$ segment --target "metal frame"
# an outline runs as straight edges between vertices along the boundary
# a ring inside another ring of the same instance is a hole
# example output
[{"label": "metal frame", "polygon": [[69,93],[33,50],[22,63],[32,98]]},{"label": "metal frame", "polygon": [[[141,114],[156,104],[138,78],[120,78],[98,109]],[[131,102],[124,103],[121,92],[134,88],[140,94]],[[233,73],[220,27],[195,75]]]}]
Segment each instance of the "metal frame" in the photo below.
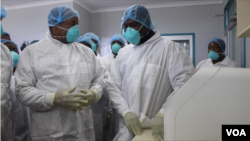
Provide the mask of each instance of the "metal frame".
[{"label": "metal frame", "polygon": [[195,33],[170,33],[168,34],[161,34],[161,36],[184,36],[189,35],[187,36],[192,36],[192,47],[190,43],[190,58],[192,59],[194,67],[195,67]]},{"label": "metal frame", "polygon": [[227,12],[228,10],[232,5],[235,0],[229,0],[224,9],[224,15],[226,15],[228,16],[224,16],[224,26],[225,30],[227,26],[226,20],[229,20],[230,16],[230,14],[229,16]]}]

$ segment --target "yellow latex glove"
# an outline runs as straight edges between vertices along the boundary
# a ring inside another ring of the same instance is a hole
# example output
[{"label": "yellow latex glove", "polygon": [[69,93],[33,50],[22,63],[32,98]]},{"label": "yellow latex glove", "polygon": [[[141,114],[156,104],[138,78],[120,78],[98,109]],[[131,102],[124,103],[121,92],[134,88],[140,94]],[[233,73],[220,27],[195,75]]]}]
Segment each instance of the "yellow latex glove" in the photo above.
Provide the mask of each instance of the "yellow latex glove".
[{"label": "yellow latex glove", "polygon": [[124,118],[124,121],[126,125],[130,132],[134,134],[135,135],[141,135],[142,131],[141,130],[141,125],[139,120],[137,116],[132,112],[129,112],[125,114],[123,118]]},{"label": "yellow latex glove", "polygon": [[156,141],[164,141],[164,115],[160,113],[159,113],[155,115],[154,118],[154,119],[151,124],[152,131],[152,135],[153,135]]},{"label": "yellow latex glove", "polygon": [[98,91],[96,90],[87,89],[83,90],[80,90],[80,92],[82,92],[84,94],[83,99],[87,101],[87,104],[86,102],[85,107],[95,102],[99,97]]},{"label": "yellow latex glove", "polygon": [[84,105],[88,102],[84,100],[80,100],[84,98],[84,95],[81,93],[72,93],[75,91],[76,87],[75,87],[71,89],[70,89],[57,92],[52,94],[52,100],[54,105],[57,106],[61,107],[75,111],[83,110],[81,108],[82,106],[80,105]]}]

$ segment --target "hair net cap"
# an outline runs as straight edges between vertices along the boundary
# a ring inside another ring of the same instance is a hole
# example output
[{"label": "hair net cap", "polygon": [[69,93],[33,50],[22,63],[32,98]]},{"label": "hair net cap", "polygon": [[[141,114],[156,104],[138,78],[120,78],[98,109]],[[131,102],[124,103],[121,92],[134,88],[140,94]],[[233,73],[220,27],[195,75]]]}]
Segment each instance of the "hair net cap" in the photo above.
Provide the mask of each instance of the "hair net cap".
[{"label": "hair net cap", "polygon": [[39,41],[40,40],[34,40],[30,42],[30,45]]},{"label": "hair net cap", "polygon": [[91,32],[86,33],[84,36],[83,34],[83,38],[90,38],[96,40],[98,43],[97,47],[101,46],[100,45],[100,41],[98,36]]},{"label": "hair net cap", "polygon": [[67,20],[73,17],[78,17],[78,19],[80,18],[79,15],[79,13],[71,7],[70,7],[66,5],[61,5],[63,6],[60,6],[53,8],[50,12],[48,16],[48,25],[50,26],[54,26],[63,22],[66,20]]},{"label": "hair net cap", "polygon": [[4,30],[2,35],[6,35],[10,36],[10,34],[6,32],[4,32]]},{"label": "hair net cap", "polygon": [[86,42],[90,44],[91,46],[92,42],[91,38],[86,37],[82,36],[80,36],[77,40],[76,42],[80,43],[81,42]]},{"label": "hair net cap", "polygon": [[1,18],[5,18],[7,16],[7,12],[4,8],[4,7],[1,6]]},{"label": "hair net cap", "polygon": [[226,46],[225,42],[224,41],[224,40],[217,38],[212,39],[209,43],[210,45],[211,42],[215,42],[219,44],[219,45],[222,49],[223,52],[225,52]]},{"label": "hair net cap", "polygon": [[110,44],[112,44],[112,42],[116,40],[120,41],[124,46],[125,44],[123,37],[119,34],[117,34],[113,36],[110,41]]},{"label": "hair net cap", "polygon": [[18,48],[17,44],[12,41],[5,39],[1,39],[1,43],[3,44],[6,43],[10,42],[8,43],[12,43],[16,46],[17,50]]},{"label": "hair net cap", "polygon": [[88,42],[86,43],[90,44],[91,48],[93,48],[93,44],[96,44],[90,39],[92,38],[82,36],[80,37],[79,37],[77,41],[78,43],[83,42]]},{"label": "hair net cap", "polygon": [[140,23],[149,29],[152,30],[155,28],[155,24],[151,21],[150,15],[148,11],[144,6],[140,5],[137,4],[137,5],[130,6],[124,13],[122,19],[121,17],[122,22],[121,27],[127,19],[131,19],[136,21]]}]

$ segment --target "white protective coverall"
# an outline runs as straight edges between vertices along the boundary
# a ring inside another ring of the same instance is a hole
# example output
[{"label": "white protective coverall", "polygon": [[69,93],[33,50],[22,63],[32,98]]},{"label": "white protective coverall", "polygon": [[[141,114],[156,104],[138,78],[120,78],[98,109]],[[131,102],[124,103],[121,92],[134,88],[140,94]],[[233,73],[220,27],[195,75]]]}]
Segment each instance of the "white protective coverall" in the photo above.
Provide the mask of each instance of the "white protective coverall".
[{"label": "white protective coverall", "polygon": [[13,73],[13,62],[12,57],[10,51],[6,46],[1,43],[1,141],[12,141],[12,130],[11,111],[11,104],[10,97],[8,91],[8,90],[10,86],[12,73]]},{"label": "white protective coverall", "polygon": [[110,63],[115,60],[113,53],[111,53],[107,55],[102,57],[104,59],[110,62]]},{"label": "white protective coverall", "polygon": [[101,58],[100,54],[97,52],[96,58],[98,59]]},{"label": "white protective coverall", "polygon": [[31,141],[31,138],[29,126],[29,121],[28,116],[29,108],[23,105],[16,99],[15,92],[15,78],[13,74],[11,80],[11,85],[8,91],[9,93],[10,99],[12,104],[11,113],[12,125],[13,137],[13,141]]},{"label": "white protective coverall", "polygon": [[[158,30],[151,38],[141,45],[125,47],[119,51],[119,54],[115,60],[111,65],[110,74],[108,81],[109,85],[107,88],[110,100],[114,103],[114,106],[118,111],[122,119],[119,126],[120,130],[114,139],[115,141],[126,140],[131,140],[133,136],[126,126],[122,117],[128,112],[131,111],[137,115],[141,123],[142,128],[147,128],[151,126],[150,122],[155,115],[160,112],[160,113],[164,114],[163,104],[181,88],[188,80],[191,76],[194,69],[192,62],[188,54],[182,47],[171,41],[161,37]],[[173,93],[170,92],[174,89]]]},{"label": "white protective coverall", "polygon": [[21,57],[15,74],[16,84],[16,95],[18,100],[23,104],[30,107],[30,113],[31,135],[33,141],[52,141],[50,140],[59,141],[94,141],[95,139],[91,106],[88,106],[86,109],[79,112],[72,111],[61,107],[53,106],[51,97],[52,93],[71,88],[77,87],[74,92],[80,93],[79,89],[96,89],[101,99],[104,84],[102,68],[99,62],[96,58],[92,50],[79,43],[75,42],[68,44],[61,43],[61,42],[52,38],[49,32],[46,33],[46,39],[42,40],[35,44],[31,45],[24,50]]},{"label": "white protective coverall", "polygon": [[236,62],[232,60],[227,56],[226,56],[223,61],[219,62],[215,64],[213,64],[212,60],[210,58],[203,60],[197,64],[199,65],[196,66],[196,68],[207,67],[228,67],[237,68],[241,68],[239,64]]}]

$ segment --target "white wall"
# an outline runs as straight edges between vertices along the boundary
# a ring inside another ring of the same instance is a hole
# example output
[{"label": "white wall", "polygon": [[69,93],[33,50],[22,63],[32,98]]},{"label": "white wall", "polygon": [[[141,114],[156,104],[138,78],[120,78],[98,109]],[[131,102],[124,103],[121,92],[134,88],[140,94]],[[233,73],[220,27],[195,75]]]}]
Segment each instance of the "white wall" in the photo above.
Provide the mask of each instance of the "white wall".
[{"label": "white wall", "polygon": [[98,50],[101,54],[101,56],[111,53],[110,40],[113,35],[117,34],[121,34],[121,30],[120,28],[121,22],[121,18],[123,14],[123,11],[117,11],[113,12],[109,12],[97,13],[92,13],[91,16],[91,31],[95,33],[100,38],[101,42],[101,48]]},{"label": "white wall", "polygon": [[90,25],[91,13],[86,10],[77,4],[75,3],[73,3],[73,8],[79,12],[80,17],[79,22],[79,26],[78,24],[80,31],[80,35],[82,35],[86,33],[86,32],[90,32]]},{"label": "white wall", "polygon": [[[208,42],[213,38],[223,38],[223,33],[224,29],[223,25],[224,21],[223,17],[212,17],[216,14],[224,14],[224,7],[221,3],[217,5],[190,6],[182,7],[160,8],[149,9],[150,14],[153,21],[157,25],[155,30],[159,30],[162,34],[171,33],[195,33],[196,38],[195,47],[196,45],[195,52],[195,63],[197,64],[202,60],[208,58],[207,49]],[[107,42],[111,37],[115,34],[121,33],[120,24],[121,26],[121,18],[123,14],[123,11],[114,11],[116,12],[111,12],[95,13],[91,14],[91,31],[95,32],[100,37],[102,42],[106,42],[102,44],[101,55],[108,52],[111,46]]]}]

